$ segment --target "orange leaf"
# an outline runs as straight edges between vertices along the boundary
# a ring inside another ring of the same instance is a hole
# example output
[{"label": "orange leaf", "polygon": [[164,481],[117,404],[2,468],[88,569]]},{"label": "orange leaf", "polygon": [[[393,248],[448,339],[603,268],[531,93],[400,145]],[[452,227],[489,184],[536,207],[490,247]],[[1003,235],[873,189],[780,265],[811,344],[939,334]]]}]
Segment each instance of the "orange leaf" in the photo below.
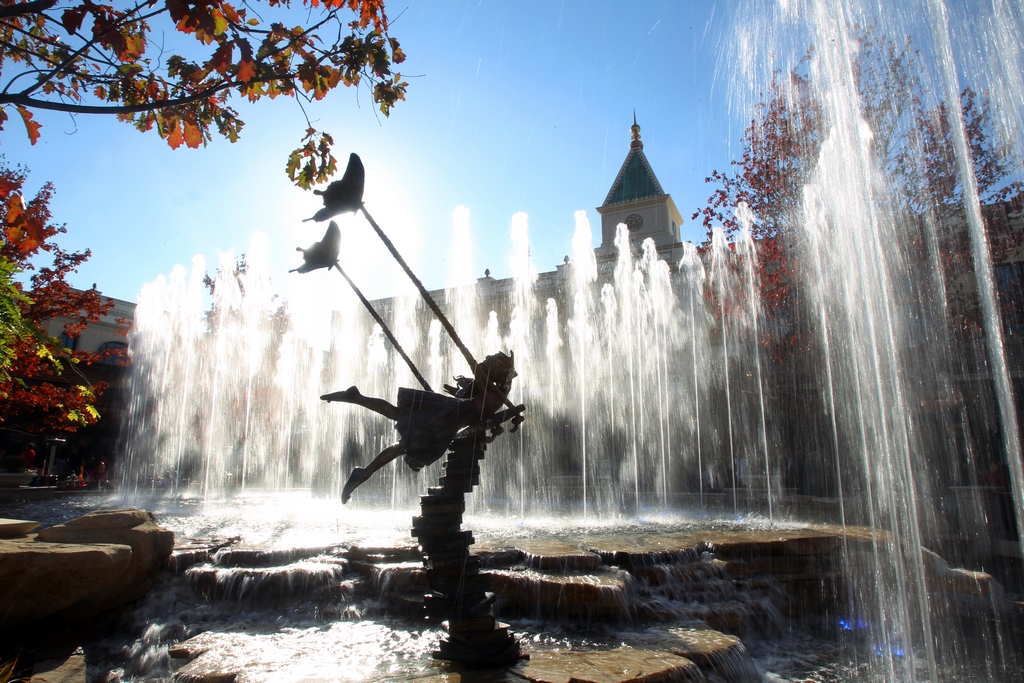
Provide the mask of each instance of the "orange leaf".
[{"label": "orange leaf", "polygon": [[167,139],[169,146],[173,149],[177,149],[183,143],[183,133],[180,119],[175,118],[170,121],[170,127]]},{"label": "orange leaf", "polygon": [[34,121],[31,113],[25,108],[21,106],[17,106],[17,109],[25,124],[28,136],[32,145],[36,144],[37,141],[40,136],[39,130],[42,125]]},{"label": "orange leaf", "polygon": [[198,148],[203,141],[203,135],[199,128],[193,122],[186,120],[183,122],[184,134],[184,141],[187,147],[193,149]]},{"label": "orange leaf", "polygon": [[240,82],[249,82],[256,74],[255,64],[253,60],[247,58],[241,60],[238,65],[237,72],[237,77]]},{"label": "orange leaf", "polygon": [[10,226],[18,225],[20,219],[25,213],[24,203],[20,194],[15,194],[7,200],[7,209],[5,217],[5,223]]}]

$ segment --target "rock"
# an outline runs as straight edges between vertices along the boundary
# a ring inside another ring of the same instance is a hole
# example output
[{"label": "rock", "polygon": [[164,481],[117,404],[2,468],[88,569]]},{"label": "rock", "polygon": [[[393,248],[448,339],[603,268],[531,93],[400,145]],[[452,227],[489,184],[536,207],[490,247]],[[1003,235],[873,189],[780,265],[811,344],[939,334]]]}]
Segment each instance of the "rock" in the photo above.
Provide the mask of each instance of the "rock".
[{"label": "rock", "polygon": [[31,521],[0,518],[0,538],[10,538],[26,536],[39,526],[38,522]]},{"label": "rock", "polygon": [[592,652],[578,652],[580,651],[532,653],[529,661],[513,669],[512,673],[521,678],[534,683],[667,683],[688,681],[696,683],[704,683],[706,679],[695,663],[687,659],[668,652],[636,649],[627,646],[612,650]]},{"label": "rock", "polygon": [[646,646],[662,648],[694,662],[708,678],[718,677],[730,683],[755,683],[760,680],[760,676],[743,643],[738,637],[725,634],[709,628],[697,627],[671,628],[667,633],[654,635],[651,639],[643,639]]},{"label": "rock", "polygon": [[587,571],[599,569],[603,564],[601,556],[596,553],[584,551],[575,543],[554,540],[521,541],[516,545],[523,553],[525,564],[534,569],[557,571]]},{"label": "rock", "polygon": [[128,545],[106,544],[83,545],[56,543],[41,543],[30,540],[0,540],[0,630],[20,627],[71,607],[81,601],[99,595],[109,595],[119,587],[132,558],[132,550]]},{"label": "rock", "polygon": [[758,558],[762,561],[767,561],[767,557],[785,555],[794,556],[823,554],[833,551],[839,543],[835,536],[808,531],[788,530],[750,530],[748,531],[720,532],[713,538],[709,538],[709,545],[712,552],[717,556],[724,559],[739,559]]},{"label": "rock", "polygon": [[1002,587],[991,575],[985,572],[949,567],[942,557],[927,549],[923,549],[922,556],[926,581],[929,591],[964,598],[984,598],[983,606],[1001,612],[1005,611],[1009,606]]},{"label": "rock", "polygon": [[214,659],[201,656],[176,671],[172,679],[174,683],[234,683],[238,676],[238,672],[220,670],[220,662]]},{"label": "rock", "polygon": [[501,545],[490,544],[486,542],[479,542],[474,545],[472,554],[478,558],[482,567],[491,568],[508,568],[522,563],[524,558],[524,552],[518,548]]},{"label": "rock", "polygon": [[40,530],[37,539],[45,544],[113,544],[130,546],[130,560],[123,572],[114,578],[113,585],[85,597],[63,616],[76,620],[89,618],[104,611],[132,602],[148,592],[153,576],[170,556],[174,542],[174,533],[157,525],[152,514],[144,510],[132,509],[95,511],[69,522]]},{"label": "rock", "polygon": [[77,653],[65,658],[38,661],[35,665],[30,683],[87,683],[87,673],[86,660],[84,654]]},{"label": "rock", "polygon": [[186,662],[175,673],[172,679],[173,683],[234,683],[242,666],[231,661],[230,657],[224,657],[215,650],[217,634],[207,632],[171,646],[168,651],[168,656],[172,659]]},{"label": "rock", "polygon": [[634,623],[677,622],[683,621],[688,622],[698,621],[706,623],[714,629],[729,633],[750,632],[753,623],[770,623],[769,608],[762,604],[736,601],[724,601],[712,603],[695,603],[667,602],[660,601],[639,601],[632,606]]},{"label": "rock", "polygon": [[701,536],[691,533],[679,533],[677,534],[660,534],[648,536],[632,536],[595,537],[588,539],[584,547],[600,556],[605,564],[618,566],[628,569],[656,564],[688,562],[697,560],[708,547]]},{"label": "rock", "polygon": [[492,589],[499,596],[498,609],[504,615],[506,610],[529,617],[558,617],[578,619],[628,619],[634,595],[634,579],[624,571],[606,569],[592,574],[556,574],[530,570],[493,570],[488,572]]}]

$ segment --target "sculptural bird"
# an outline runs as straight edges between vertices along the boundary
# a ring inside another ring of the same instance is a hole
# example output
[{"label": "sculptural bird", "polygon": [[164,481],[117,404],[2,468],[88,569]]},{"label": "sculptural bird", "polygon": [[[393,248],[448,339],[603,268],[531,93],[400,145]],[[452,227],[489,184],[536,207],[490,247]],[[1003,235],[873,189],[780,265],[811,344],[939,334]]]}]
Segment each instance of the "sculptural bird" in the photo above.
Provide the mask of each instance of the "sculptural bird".
[{"label": "sculptural bird", "polygon": [[339,269],[338,258],[340,247],[340,230],[335,222],[331,221],[323,238],[306,249],[297,246],[296,250],[302,252],[304,263],[299,267],[290,271],[304,273],[321,268],[328,268],[335,267]]},{"label": "sculptural bird", "polygon": [[358,211],[361,206],[364,187],[364,168],[358,155],[351,152],[347,168],[341,180],[333,182],[323,191],[314,190],[314,194],[323,196],[324,207],[311,217],[304,220],[321,222],[342,213]]}]

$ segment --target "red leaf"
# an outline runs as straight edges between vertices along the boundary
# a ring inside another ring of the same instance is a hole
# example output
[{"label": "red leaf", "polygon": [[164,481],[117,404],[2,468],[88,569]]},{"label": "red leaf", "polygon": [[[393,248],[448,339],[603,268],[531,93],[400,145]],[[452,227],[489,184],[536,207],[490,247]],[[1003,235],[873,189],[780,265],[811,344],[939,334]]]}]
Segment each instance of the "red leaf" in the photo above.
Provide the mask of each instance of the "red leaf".
[{"label": "red leaf", "polygon": [[24,107],[18,106],[17,109],[25,124],[28,136],[32,145],[36,144],[37,141],[40,136],[39,130],[42,125],[34,121],[31,113]]},{"label": "red leaf", "polygon": [[211,58],[210,66],[221,74],[227,73],[232,64],[232,56],[234,45],[234,41],[228,41],[221,45],[214,53]]},{"label": "red leaf", "polygon": [[73,34],[77,32],[81,26],[83,20],[86,13],[86,7],[82,7],[65,9],[62,15],[61,23],[69,34]]}]

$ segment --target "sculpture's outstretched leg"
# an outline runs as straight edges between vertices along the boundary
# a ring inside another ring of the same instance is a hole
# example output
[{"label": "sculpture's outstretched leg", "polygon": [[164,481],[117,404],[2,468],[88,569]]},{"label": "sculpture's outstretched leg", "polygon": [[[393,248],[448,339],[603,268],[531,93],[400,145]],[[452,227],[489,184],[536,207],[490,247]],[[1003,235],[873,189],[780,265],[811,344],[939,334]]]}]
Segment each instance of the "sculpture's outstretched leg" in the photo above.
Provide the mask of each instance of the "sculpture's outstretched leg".
[{"label": "sculpture's outstretched leg", "polygon": [[400,442],[381,451],[366,468],[355,468],[349,478],[343,489],[341,498],[343,504],[347,503],[355,489],[370,478],[379,469],[407,451],[404,443]]},{"label": "sculpture's outstretched leg", "polygon": [[394,420],[398,420],[398,408],[385,400],[379,398],[367,397],[361,394],[355,385],[345,390],[322,395],[320,399],[329,402],[335,401],[355,404],[367,408],[388,418]]}]

